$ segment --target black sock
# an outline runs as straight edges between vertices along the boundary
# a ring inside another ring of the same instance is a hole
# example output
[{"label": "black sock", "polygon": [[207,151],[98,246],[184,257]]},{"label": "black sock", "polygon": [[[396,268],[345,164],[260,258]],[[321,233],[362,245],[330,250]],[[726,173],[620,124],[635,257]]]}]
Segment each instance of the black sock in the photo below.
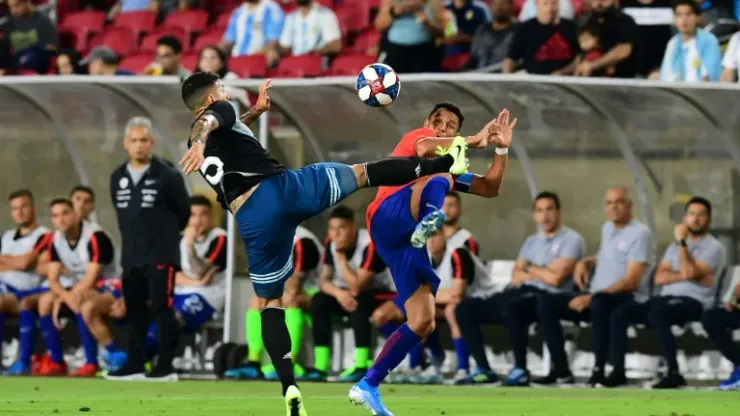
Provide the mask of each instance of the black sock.
[{"label": "black sock", "polygon": [[261,311],[262,325],[262,335],[264,346],[270,357],[281,382],[284,396],[288,387],[297,385],[293,371],[293,364],[291,354],[291,339],[285,321],[285,312],[283,308],[268,307]]},{"label": "black sock", "polygon": [[180,327],[172,308],[157,314],[156,319],[158,340],[158,351],[157,368],[164,370],[172,370],[172,364],[179,339],[180,331]]},{"label": "black sock", "polygon": [[404,185],[420,177],[438,173],[448,173],[450,168],[454,162],[452,155],[446,155],[434,158],[410,157],[393,157],[373,162],[369,162],[365,164],[365,169],[368,187],[391,186]]}]

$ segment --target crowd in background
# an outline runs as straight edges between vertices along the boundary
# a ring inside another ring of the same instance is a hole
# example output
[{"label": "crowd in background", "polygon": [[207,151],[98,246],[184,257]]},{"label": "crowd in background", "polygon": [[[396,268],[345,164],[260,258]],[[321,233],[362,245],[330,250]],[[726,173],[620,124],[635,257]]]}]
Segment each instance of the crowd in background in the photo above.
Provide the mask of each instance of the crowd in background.
[{"label": "crowd in background", "polygon": [[[71,43],[65,33],[72,30],[65,24],[60,32],[46,14],[35,10],[31,0],[5,0],[10,11],[2,24],[3,39],[0,54],[0,71],[11,73],[36,73],[114,75],[140,74],[185,76],[192,71],[214,71],[231,77],[349,75],[371,61],[385,62],[401,73],[452,71],[487,68],[498,72],[630,78],[643,77],[668,81],[736,81],[740,58],[740,34],[731,34],[740,28],[732,16],[738,14],[736,3],[684,0],[573,0],[383,0],[375,3],[352,0],[245,0],[243,4],[189,1],[122,0],[114,4],[103,1],[87,2],[87,8],[101,10],[100,15],[112,29],[133,25],[134,47],[122,48],[104,38],[88,42],[91,32],[74,33]],[[166,31],[174,24],[174,16],[205,7],[210,24],[188,30],[184,36]],[[143,13],[151,13],[153,36],[161,32],[152,51],[144,50],[146,28],[123,22],[127,14]],[[240,57],[256,58],[250,61],[240,60],[240,71],[229,72],[229,60]]]}]

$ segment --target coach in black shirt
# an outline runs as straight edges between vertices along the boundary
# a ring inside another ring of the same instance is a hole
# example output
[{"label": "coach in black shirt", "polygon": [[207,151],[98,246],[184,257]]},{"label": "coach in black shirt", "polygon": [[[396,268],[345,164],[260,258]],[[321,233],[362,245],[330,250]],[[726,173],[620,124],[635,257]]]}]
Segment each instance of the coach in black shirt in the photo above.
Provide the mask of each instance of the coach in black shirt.
[{"label": "coach in black shirt", "polygon": [[124,144],[130,159],[112,173],[110,187],[112,201],[116,211],[123,242],[122,258],[123,274],[123,293],[127,311],[129,341],[127,362],[117,371],[108,373],[107,379],[144,379],[144,345],[147,329],[153,317],[156,322],[159,346],[157,363],[154,368],[146,377],[152,379],[175,380],[177,376],[172,366],[179,328],[172,307],[175,269],[179,263],[179,233],[186,225],[190,216],[189,199],[182,177],[169,162],[152,156],[151,152],[154,141],[150,119],[136,116],[127,123]]}]

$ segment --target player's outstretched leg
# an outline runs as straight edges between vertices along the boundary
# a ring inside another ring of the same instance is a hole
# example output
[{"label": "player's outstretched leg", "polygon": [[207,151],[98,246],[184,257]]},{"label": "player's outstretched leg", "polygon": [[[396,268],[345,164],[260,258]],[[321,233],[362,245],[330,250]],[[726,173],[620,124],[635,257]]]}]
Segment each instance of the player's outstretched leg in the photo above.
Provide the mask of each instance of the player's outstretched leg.
[{"label": "player's outstretched leg", "polygon": [[440,175],[428,179],[421,192],[418,211],[420,220],[415,229],[411,237],[411,245],[416,248],[422,248],[426,243],[427,239],[443,226],[445,218],[445,214],[441,209],[445,196],[451,188],[451,182],[448,175],[444,176]]}]

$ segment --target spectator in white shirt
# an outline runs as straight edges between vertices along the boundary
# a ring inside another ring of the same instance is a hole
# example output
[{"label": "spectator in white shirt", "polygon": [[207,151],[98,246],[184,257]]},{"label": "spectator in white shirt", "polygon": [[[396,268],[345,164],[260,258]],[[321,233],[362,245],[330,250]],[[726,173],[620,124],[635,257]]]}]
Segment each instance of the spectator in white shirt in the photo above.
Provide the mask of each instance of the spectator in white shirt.
[{"label": "spectator in white shirt", "polygon": [[724,82],[734,82],[740,78],[740,31],[732,36],[726,49],[722,62],[723,71],[720,80]]},{"label": "spectator in white shirt", "polygon": [[332,10],[311,0],[297,0],[298,8],[287,16],[279,42],[281,55],[302,55],[312,53],[322,55],[330,55],[338,53],[341,48],[341,36],[339,24],[336,16]]},{"label": "spectator in white shirt", "polygon": [[285,20],[285,15],[280,6],[273,0],[245,0],[243,4],[233,11],[220,46],[226,51],[231,51],[231,56],[237,56],[257,54],[264,54],[269,65],[273,65],[279,58],[278,44]]}]

